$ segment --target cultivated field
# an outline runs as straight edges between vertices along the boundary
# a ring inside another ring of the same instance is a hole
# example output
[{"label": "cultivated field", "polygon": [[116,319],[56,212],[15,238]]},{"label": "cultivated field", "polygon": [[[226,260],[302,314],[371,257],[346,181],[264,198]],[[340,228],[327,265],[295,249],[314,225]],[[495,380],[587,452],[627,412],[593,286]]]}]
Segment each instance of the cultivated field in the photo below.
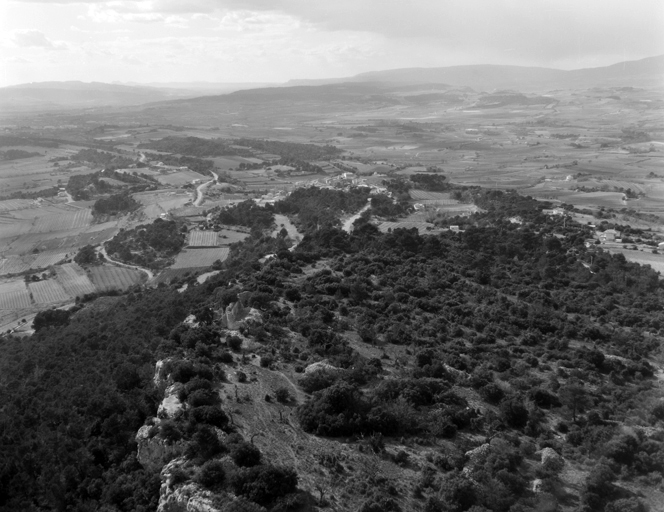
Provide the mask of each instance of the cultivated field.
[{"label": "cultivated field", "polygon": [[67,293],[73,297],[85,295],[96,291],[95,287],[88,277],[84,270],[80,266],[75,263],[69,263],[56,267],[57,279]]},{"label": "cultivated field", "polygon": [[229,251],[228,247],[219,247],[221,248],[209,249],[186,249],[177,255],[175,263],[170,268],[177,269],[185,268],[206,267],[211,265],[218,260],[223,261],[228,257]]},{"label": "cultivated field", "polygon": [[29,308],[31,305],[30,295],[25,283],[22,279],[0,283],[0,310],[19,310]]},{"label": "cultivated field", "polygon": [[193,230],[188,233],[188,240],[187,245],[191,247],[214,247],[219,245],[219,234],[214,231]]},{"label": "cultivated field", "polygon": [[72,298],[56,280],[51,279],[47,280],[30,283],[28,285],[29,290],[36,304],[41,305],[48,305],[71,300]]},{"label": "cultivated field", "polygon": [[142,283],[146,274],[140,271],[128,268],[105,265],[91,267],[89,270],[92,281],[98,291],[102,292],[114,289],[119,290],[125,290],[133,285]]}]

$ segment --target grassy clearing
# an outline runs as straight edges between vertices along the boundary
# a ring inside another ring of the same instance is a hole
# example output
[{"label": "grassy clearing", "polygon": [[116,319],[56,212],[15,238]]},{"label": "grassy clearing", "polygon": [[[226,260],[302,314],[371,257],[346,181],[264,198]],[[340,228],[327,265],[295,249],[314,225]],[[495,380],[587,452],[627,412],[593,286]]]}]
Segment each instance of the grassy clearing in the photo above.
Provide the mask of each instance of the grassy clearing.
[{"label": "grassy clearing", "polygon": [[229,256],[229,249],[226,247],[219,247],[221,248],[209,249],[186,249],[177,255],[175,263],[171,267],[172,269],[207,267],[211,265],[217,260],[223,261]]}]

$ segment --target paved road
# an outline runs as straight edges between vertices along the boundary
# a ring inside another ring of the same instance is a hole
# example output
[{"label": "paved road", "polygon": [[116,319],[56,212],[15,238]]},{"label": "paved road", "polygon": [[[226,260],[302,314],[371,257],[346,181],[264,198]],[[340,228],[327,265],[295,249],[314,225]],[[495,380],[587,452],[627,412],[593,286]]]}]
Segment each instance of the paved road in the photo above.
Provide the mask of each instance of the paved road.
[{"label": "paved road", "polygon": [[214,182],[218,182],[218,175],[212,171],[210,172],[214,175],[214,179],[202,184],[197,187],[196,192],[197,190],[197,195],[196,199],[193,204],[195,206],[199,206],[202,201],[204,197],[204,190],[210,185]]}]

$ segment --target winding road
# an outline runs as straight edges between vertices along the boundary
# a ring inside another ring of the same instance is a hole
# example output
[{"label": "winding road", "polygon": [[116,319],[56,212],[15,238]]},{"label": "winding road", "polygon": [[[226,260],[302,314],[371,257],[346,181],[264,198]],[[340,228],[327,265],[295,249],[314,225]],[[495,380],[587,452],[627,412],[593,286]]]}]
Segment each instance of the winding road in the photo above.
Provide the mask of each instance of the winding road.
[{"label": "winding road", "polygon": [[107,262],[112,263],[118,266],[129,268],[144,272],[148,275],[148,281],[154,279],[154,273],[150,270],[146,268],[134,265],[126,264],[122,262],[115,260],[111,259],[107,253],[104,246],[105,240],[96,248],[98,254],[103,255]]},{"label": "winding road", "polygon": [[195,206],[200,206],[200,204],[204,198],[204,190],[210,185],[214,182],[218,182],[218,176],[215,172],[211,171],[214,176],[214,179],[202,184],[197,187],[196,192],[196,199],[193,204]]}]

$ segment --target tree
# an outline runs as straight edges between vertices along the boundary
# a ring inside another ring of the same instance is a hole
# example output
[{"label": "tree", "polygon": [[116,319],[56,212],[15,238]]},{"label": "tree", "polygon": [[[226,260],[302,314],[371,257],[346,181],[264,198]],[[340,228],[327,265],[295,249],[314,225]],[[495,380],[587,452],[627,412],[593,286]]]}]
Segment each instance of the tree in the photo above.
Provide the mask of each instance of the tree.
[{"label": "tree", "polygon": [[577,412],[581,412],[592,403],[585,388],[581,385],[575,382],[571,382],[560,388],[559,395],[560,401],[572,412],[573,420],[575,423]]},{"label": "tree", "polygon": [[74,258],[74,261],[80,265],[91,265],[96,263],[98,258],[94,247],[90,245],[85,245],[87,246],[82,247]]}]

